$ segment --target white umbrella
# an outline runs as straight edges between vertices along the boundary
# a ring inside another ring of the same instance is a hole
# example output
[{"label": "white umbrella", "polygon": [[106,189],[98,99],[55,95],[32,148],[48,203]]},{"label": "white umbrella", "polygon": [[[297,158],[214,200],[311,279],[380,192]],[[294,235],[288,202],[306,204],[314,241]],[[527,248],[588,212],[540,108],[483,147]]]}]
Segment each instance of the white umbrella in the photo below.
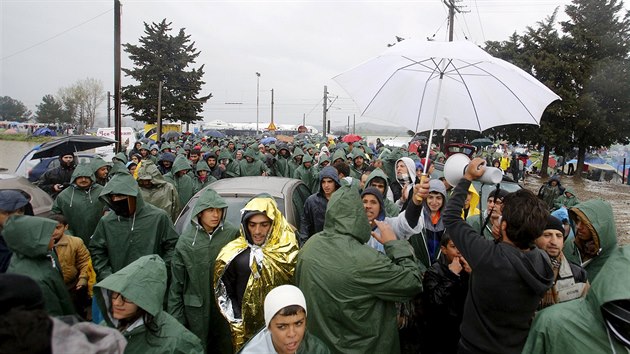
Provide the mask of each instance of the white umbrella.
[{"label": "white umbrella", "polygon": [[493,57],[471,42],[438,42],[415,39],[407,39],[388,49],[382,54],[334,78],[349,94],[362,111],[363,116],[395,122],[418,131],[431,131],[430,141],[433,129],[460,129],[482,131],[492,127],[511,124],[539,124],[541,115],[549,104],[561,98],[529,74],[504,60]]}]

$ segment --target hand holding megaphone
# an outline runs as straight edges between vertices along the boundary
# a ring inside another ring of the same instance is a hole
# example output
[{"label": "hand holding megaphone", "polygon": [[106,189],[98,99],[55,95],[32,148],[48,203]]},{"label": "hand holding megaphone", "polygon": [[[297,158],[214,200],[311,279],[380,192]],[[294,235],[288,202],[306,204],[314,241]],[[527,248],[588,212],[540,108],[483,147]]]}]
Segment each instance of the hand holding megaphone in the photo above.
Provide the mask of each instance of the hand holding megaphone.
[{"label": "hand holding megaphone", "polygon": [[486,162],[483,158],[476,157],[468,164],[463,177],[464,178],[471,181],[478,179],[483,176],[486,171]]},{"label": "hand holding megaphone", "polygon": [[450,185],[455,186],[463,178],[470,180],[479,180],[483,183],[490,184],[496,184],[501,182],[503,174],[502,170],[494,167],[487,167],[484,160],[480,158],[476,158],[471,161],[465,154],[457,153],[448,158],[444,166],[444,176]]}]

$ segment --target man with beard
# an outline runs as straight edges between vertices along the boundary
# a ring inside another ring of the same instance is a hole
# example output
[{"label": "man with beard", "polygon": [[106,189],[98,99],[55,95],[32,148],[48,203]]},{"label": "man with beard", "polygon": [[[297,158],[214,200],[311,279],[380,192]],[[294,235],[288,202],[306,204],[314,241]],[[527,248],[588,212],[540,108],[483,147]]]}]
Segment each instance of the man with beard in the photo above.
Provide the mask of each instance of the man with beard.
[{"label": "man with beard", "polygon": [[53,199],[66,187],[70,184],[72,175],[76,166],[76,160],[74,155],[70,153],[70,154],[59,155],[59,166],[49,170],[40,176],[40,178],[37,183],[40,188],[48,193]]},{"label": "man with beard", "polygon": [[396,161],[395,166],[396,179],[393,183],[389,184],[393,194],[394,201],[403,211],[406,204],[409,192],[415,183],[416,179],[415,164],[411,158],[406,157],[402,157]]},{"label": "man with beard", "polygon": [[106,184],[109,178],[110,165],[106,161],[99,157],[95,157],[90,161],[90,165],[94,174],[95,180],[94,182],[102,186]]},{"label": "man with beard", "polygon": [[216,153],[212,151],[210,151],[204,155],[204,158],[210,171],[209,174],[217,180],[222,178],[222,175],[223,171],[218,163]]},{"label": "man with beard", "polygon": [[53,204],[51,211],[57,214],[63,214],[69,226],[68,234],[81,238],[87,246],[96,226],[103,214],[105,204],[98,198],[104,187],[99,184],[95,183],[95,177],[90,166],[85,164],[80,164],[75,170],[72,176],[72,184],[58,195]]},{"label": "man with beard", "polygon": [[118,271],[144,255],[157,254],[162,257],[169,268],[172,256],[178,237],[170,218],[165,211],[144,202],[137,183],[130,174],[119,173],[113,176],[101,193],[99,199],[107,205],[112,210],[98,222],[89,246],[95,272],[99,281]]}]

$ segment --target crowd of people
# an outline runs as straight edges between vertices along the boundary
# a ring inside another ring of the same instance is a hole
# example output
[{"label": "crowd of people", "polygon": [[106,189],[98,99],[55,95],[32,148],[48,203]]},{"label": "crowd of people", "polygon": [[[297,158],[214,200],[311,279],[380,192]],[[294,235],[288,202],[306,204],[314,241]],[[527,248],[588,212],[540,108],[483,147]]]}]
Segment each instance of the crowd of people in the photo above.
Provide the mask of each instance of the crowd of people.
[{"label": "crowd of people", "polygon": [[[518,162],[474,157],[455,186],[437,175],[434,165],[444,162],[446,156],[421,145],[411,149],[336,140],[262,143],[254,138],[220,139],[190,136],[156,144],[137,143],[128,151],[118,153],[110,162],[97,158],[86,164],[77,164],[74,154],[59,155],[59,166],[45,172],[36,184],[55,198],[49,218],[33,216],[29,195],[19,190],[0,190],[0,353],[527,353],[579,353],[622,352],[630,350],[630,283],[626,270],[630,262],[630,249],[618,246],[611,204],[601,199],[581,201],[554,176],[540,188],[538,195],[524,189],[509,193],[498,186],[485,197],[471,183],[482,176],[487,165],[512,165],[519,181]],[[273,197],[263,192],[250,200],[240,212],[240,226],[228,221],[227,202],[212,188],[212,181],[243,176],[273,176],[300,179],[312,193],[303,206],[298,229],[287,220]],[[173,226],[181,210],[196,193],[199,197],[181,235]]]}]

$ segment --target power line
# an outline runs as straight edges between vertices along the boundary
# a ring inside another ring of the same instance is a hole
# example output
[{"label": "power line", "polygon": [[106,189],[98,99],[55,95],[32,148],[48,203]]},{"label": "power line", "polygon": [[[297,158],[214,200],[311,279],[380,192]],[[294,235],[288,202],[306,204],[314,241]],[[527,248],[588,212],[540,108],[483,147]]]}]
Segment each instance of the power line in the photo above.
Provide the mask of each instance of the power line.
[{"label": "power line", "polygon": [[4,60],[12,57],[22,53],[52,40],[65,34],[94,20],[114,10],[113,8],[99,14],[98,15],[83,22],[46,39],[32,45],[28,47],[1,58],[0,60]]},{"label": "power line", "polygon": [[477,0],[474,0],[475,5],[478,19],[482,35],[484,43],[485,41],[486,43],[486,39],[483,24],[480,17],[480,14],[478,5]]}]

